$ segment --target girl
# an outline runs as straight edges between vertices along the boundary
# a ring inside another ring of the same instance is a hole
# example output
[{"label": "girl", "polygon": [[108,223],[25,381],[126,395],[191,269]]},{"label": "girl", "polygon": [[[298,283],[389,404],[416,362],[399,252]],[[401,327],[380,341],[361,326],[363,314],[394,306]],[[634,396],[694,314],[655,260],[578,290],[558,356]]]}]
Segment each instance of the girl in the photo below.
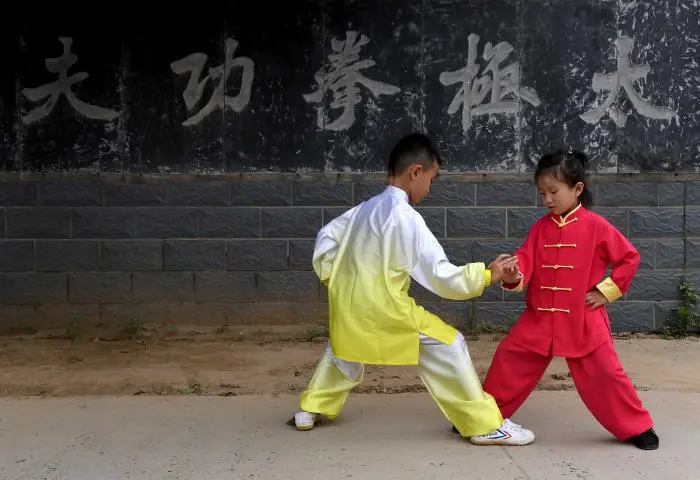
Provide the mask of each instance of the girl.
[{"label": "girl", "polygon": [[[536,168],[535,179],[543,204],[551,211],[532,226],[525,242],[516,253],[519,283],[502,284],[504,289],[518,292],[529,285],[526,296],[526,309],[498,347],[484,383],[484,389],[496,399],[504,418],[510,418],[535,388],[554,356],[565,358],[580,397],[597,420],[619,440],[631,443],[641,449],[650,450],[658,448],[659,439],[654,431],[652,418],[641,402],[632,383],[624,372],[614,349],[609,320],[605,305],[618,299],[627,291],[639,264],[640,254],[621,233],[600,216],[588,210],[592,197],[584,182],[586,159],[583,153],[558,151],[541,157]],[[475,443],[489,443],[492,439],[487,435],[471,440]],[[611,276],[601,281],[609,265],[613,266]]]}]

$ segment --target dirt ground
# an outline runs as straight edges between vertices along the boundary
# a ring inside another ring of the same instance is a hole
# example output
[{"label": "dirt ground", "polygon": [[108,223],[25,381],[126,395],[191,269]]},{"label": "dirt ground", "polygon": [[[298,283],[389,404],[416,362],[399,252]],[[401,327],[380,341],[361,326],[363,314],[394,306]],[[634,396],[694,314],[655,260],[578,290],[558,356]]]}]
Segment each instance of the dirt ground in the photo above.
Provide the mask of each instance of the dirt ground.
[{"label": "dirt ground", "polygon": [[[306,385],[324,348],[324,337],[315,337],[312,331],[287,335],[283,332],[205,331],[180,329],[165,335],[151,335],[146,331],[131,339],[84,338],[71,340],[59,332],[39,332],[27,335],[11,335],[0,338],[0,396],[137,395],[229,395],[297,393]],[[700,339],[671,340],[652,336],[616,336],[616,346],[624,367],[639,389],[693,392],[700,392],[700,376],[697,371],[700,360]],[[368,367],[359,393],[399,393],[425,390],[415,367]],[[479,373],[483,378],[500,336],[496,333],[467,338],[471,354]],[[574,388],[565,363],[556,358],[538,388],[548,390],[566,390]]]}]

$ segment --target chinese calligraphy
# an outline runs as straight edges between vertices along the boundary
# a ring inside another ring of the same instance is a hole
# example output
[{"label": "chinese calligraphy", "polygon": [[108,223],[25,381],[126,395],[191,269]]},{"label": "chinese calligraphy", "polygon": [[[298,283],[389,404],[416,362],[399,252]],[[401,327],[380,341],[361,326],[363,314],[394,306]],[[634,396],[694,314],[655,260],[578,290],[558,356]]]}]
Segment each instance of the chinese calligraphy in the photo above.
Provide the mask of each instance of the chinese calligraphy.
[{"label": "chinese calligraphy", "polygon": [[[476,34],[470,34],[468,38],[468,55],[467,64],[459,70],[440,73],[439,80],[445,87],[460,83],[462,84],[447,110],[449,115],[454,115],[462,106],[462,126],[465,133],[470,129],[474,116],[496,114],[512,114],[518,111],[518,101],[513,97],[518,97],[536,107],[540,105],[540,99],[534,89],[520,86],[520,69],[519,62],[513,62],[502,68],[500,66],[514,49],[508,42],[500,42],[495,47],[489,42],[485,45],[482,58],[488,62],[481,77],[477,78],[479,67],[476,62],[477,50],[480,36]],[[484,100],[490,91],[490,101],[482,105]]]},{"label": "chinese calligraphy", "polygon": [[618,127],[624,127],[629,116],[612,105],[618,95],[620,87],[625,90],[635,110],[641,115],[650,119],[671,120],[676,113],[669,109],[653,105],[643,100],[634,88],[634,82],[646,77],[650,70],[650,66],[645,64],[641,65],[631,65],[630,54],[634,46],[634,40],[629,37],[623,36],[614,41],[618,50],[617,67],[617,72],[610,74],[595,73],[592,80],[592,87],[595,92],[609,91],[608,96],[600,105],[580,115],[581,119],[590,124],[597,123],[606,112]]},{"label": "chinese calligraphy", "polygon": [[[355,107],[361,100],[359,84],[364,85],[376,99],[381,95],[394,95],[402,91],[398,87],[365,77],[360,71],[375,65],[376,61],[369,59],[360,60],[360,51],[363,46],[369,43],[369,38],[364,35],[360,35],[355,31],[347,31],[345,40],[331,39],[331,45],[334,52],[328,55],[331,64],[328,72],[321,68],[314,76],[318,89],[312,93],[302,95],[307,103],[318,103],[317,112],[317,125],[319,129],[338,131],[350,128],[355,123]],[[333,121],[328,123],[324,113],[323,104],[324,94],[328,89],[332,92],[333,99],[331,103],[331,109],[342,109],[342,113]]]},{"label": "chinese calligraphy", "polygon": [[73,37],[59,37],[59,41],[63,44],[63,52],[60,57],[44,59],[48,72],[59,74],[57,81],[34,88],[22,88],[22,93],[30,102],[35,103],[46,99],[41,105],[22,116],[22,122],[28,125],[36,122],[48,116],[54,109],[60,97],[64,95],[71,106],[79,113],[88,118],[106,121],[111,121],[119,115],[117,111],[89,104],[80,100],[72,91],[72,86],[88,78],[89,74],[85,72],[81,72],[68,76],[68,70],[78,61],[78,56],[71,52]]},{"label": "chinese calligraphy", "polygon": [[[439,81],[446,88],[457,84],[458,88],[447,109],[448,115],[454,115],[461,110],[462,131],[468,132],[476,116],[517,113],[523,103],[538,107],[541,102],[536,90],[521,84],[520,64],[517,60],[506,62],[515,49],[509,42],[485,43],[481,56],[479,51],[480,35],[473,33],[468,36],[467,60],[463,68],[439,73]],[[370,40],[366,35],[351,30],[344,33],[346,38],[330,38],[332,51],[327,56],[328,62],[314,74],[315,91],[301,95],[307,103],[316,103],[316,126],[321,130],[339,131],[351,128],[356,121],[356,108],[362,101],[361,86],[376,98],[395,95],[402,91],[398,86],[368,78],[363,72],[377,63],[361,53]],[[190,116],[182,124],[186,126],[196,125],[216,110],[242,112],[250,103],[255,71],[254,60],[245,56],[235,56],[239,42],[231,37],[225,40],[225,57],[223,63],[205,70],[208,59],[206,53],[194,53],[171,63],[169,68],[177,75],[189,75],[182,96]],[[652,68],[647,64],[633,64],[631,57],[635,44],[634,38],[622,36],[615,41],[617,52],[617,70],[612,73],[594,73],[591,88],[599,97],[598,104],[579,116],[584,121],[593,125],[607,114],[618,127],[624,127],[629,115],[619,106],[623,89],[636,112],[649,119],[669,120],[677,116],[674,111],[643,98],[638,82],[645,80]],[[59,57],[45,59],[46,69],[59,77],[54,81],[35,88],[24,88],[20,91],[28,101],[36,104],[20,118],[23,123],[29,125],[48,117],[63,95],[75,111],[87,118],[110,121],[120,116],[117,111],[86,103],[78,98],[76,86],[89,77],[88,72],[68,73],[79,59],[72,51],[73,37],[58,37],[64,49]],[[227,95],[229,79],[235,68],[240,73],[240,87],[236,95]],[[340,110],[333,120],[328,112],[328,102],[331,110]],[[211,91],[205,99],[205,90]]]},{"label": "chinese calligraphy", "polygon": [[[225,45],[225,59],[224,63],[209,69],[209,73],[200,82],[199,79],[207,60],[207,55],[203,53],[194,53],[174,62],[170,65],[173,72],[177,74],[189,73],[189,78],[187,86],[183,93],[183,98],[188,111],[191,112],[201,99],[205,87],[210,80],[217,83],[207,103],[194,115],[184,121],[183,125],[189,126],[198,124],[207,116],[218,109],[230,108],[237,113],[241,112],[248,104],[250,100],[254,73],[254,61],[247,57],[233,57],[239,44],[235,39],[227,38]],[[227,82],[233,67],[239,67],[243,69],[241,76],[241,83],[239,93],[235,96],[226,95]]]}]

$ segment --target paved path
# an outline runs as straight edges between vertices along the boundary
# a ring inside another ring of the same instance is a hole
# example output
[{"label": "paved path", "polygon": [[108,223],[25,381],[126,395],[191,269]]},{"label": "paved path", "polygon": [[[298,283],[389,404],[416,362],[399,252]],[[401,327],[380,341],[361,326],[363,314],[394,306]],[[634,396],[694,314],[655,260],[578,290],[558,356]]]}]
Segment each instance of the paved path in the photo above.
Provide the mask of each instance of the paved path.
[{"label": "paved path", "polygon": [[574,392],[536,392],[514,420],[533,428],[539,439],[528,447],[474,447],[456,438],[428,395],[352,395],[341,420],[308,432],[297,432],[284,424],[295,408],[296,397],[124,397],[0,400],[0,478],[11,480],[211,479],[396,480],[424,479],[553,480],[700,479],[700,394],[661,392],[641,392],[644,402],[654,415],[662,443],[658,451],[644,452],[616,442],[591,418]]}]

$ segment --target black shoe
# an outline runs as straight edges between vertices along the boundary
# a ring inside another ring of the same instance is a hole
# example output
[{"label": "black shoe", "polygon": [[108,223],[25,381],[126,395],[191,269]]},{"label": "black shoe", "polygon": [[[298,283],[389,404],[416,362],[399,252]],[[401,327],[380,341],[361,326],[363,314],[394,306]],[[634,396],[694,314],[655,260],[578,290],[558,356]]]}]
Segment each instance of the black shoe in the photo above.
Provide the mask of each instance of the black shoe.
[{"label": "black shoe", "polygon": [[626,443],[630,443],[634,445],[638,448],[644,450],[654,450],[658,449],[659,445],[659,437],[652,428],[640,434],[626,440]]}]

